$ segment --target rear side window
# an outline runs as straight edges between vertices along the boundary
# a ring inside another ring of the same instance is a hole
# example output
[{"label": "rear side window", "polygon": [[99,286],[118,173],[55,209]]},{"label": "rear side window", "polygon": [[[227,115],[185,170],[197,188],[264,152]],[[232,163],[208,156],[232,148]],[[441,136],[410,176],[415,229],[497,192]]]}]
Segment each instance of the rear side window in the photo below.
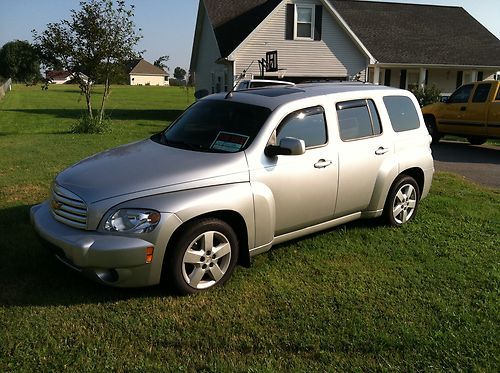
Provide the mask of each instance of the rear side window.
[{"label": "rear side window", "polygon": [[327,142],[327,138],[326,123],[323,108],[319,106],[300,110],[288,115],[279,126],[276,132],[276,143],[279,144],[280,140],[286,137],[292,137],[304,140],[306,147],[310,147],[322,145]]},{"label": "rear side window", "polygon": [[343,141],[347,141],[369,137],[380,134],[382,130],[377,110],[372,100],[355,100],[336,103],[336,106],[339,123],[339,130],[340,136]]},{"label": "rear side window", "polygon": [[478,85],[474,93],[472,101],[474,103],[481,103],[486,102],[487,98],[488,98],[491,87],[491,84],[481,84],[479,85]]},{"label": "rear side window", "polygon": [[383,99],[387,109],[391,122],[393,128],[395,132],[401,132],[416,129],[420,127],[420,122],[414,103],[409,97],[403,96],[385,96]]},{"label": "rear side window", "polygon": [[500,87],[497,92],[497,95],[495,99],[496,101],[500,101]]}]

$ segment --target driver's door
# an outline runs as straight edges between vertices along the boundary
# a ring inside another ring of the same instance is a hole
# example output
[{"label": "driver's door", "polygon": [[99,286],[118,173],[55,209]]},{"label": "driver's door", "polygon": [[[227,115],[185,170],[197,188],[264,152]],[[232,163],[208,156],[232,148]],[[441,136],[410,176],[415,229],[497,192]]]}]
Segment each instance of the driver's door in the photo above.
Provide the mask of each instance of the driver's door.
[{"label": "driver's door", "polygon": [[306,150],[304,154],[295,156],[281,155],[273,157],[263,157],[262,167],[250,170],[251,181],[264,183],[272,192],[275,204],[275,237],[283,234],[332,219],[335,208],[335,203],[337,191],[338,171],[337,155],[328,142],[327,127],[323,108],[319,106],[296,111],[287,116],[276,129],[274,134],[269,143],[276,146],[283,137],[292,137],[304,140],[306,145]]}]

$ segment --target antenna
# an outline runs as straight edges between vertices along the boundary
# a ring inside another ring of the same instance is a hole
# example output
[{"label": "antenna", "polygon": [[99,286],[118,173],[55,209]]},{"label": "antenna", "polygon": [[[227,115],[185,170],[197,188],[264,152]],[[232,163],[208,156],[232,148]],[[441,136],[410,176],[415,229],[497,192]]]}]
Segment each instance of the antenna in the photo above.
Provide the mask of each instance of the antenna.
[{"label": "antenna", "polygon": [[244,69],[229,92],[227,94],[225,97],[225,99],[231,98],[232,96],[232,94],[236,87],[243,78],[245,75],[247,71],[248,71],[255,61],[254,59],[248,66],[246,69]]}]

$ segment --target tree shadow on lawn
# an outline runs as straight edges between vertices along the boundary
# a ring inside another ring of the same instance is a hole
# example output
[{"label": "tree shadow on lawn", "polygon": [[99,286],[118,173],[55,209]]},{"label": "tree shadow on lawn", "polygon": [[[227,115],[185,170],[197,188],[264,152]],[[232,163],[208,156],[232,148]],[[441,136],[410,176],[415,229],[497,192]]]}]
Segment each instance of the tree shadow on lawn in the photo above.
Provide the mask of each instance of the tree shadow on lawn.
[{"label": "tree shadow on lawn", "polygon": [[168,291],[157,286],[133,289],[125,289],[109,287],[95,283],[68,268],[57,260],[48,250],[43,247],[31,225],[29,217],[30,205],[0,209],[0,305],[8,307],[15,306],[46,306],[105,303],[144,297],[171,296]]},{"label": "tree shadow on lawn", "polygon": [[[170,122],[174,120],[182,114],[185,110],[163,109],[159,109],[145,110],[141,109],[137,110],[131,109],[110,109],[105,112],[112,120],[145,120]],[[86,112],[80,109],[11,109],[3,111],[17,112],[29,114],[53,116],[57,118],[72,119],[78,119]]]}]

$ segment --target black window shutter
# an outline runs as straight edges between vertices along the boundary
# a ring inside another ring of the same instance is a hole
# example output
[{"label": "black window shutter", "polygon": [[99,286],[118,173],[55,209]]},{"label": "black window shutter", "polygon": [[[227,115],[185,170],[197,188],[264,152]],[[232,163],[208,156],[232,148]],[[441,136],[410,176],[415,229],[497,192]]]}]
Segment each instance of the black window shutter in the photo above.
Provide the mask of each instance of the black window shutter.
[{"label": "black window shutter", "polygon": [[316,5],[315,8],[315,23],[314,36],[314,40],[321,40],[322,36],[322,13],[323,7],[320,5]]},{"label": "black window shutter", "polygon": [[286,9],[286,22],[285,39],[288,40],[293,40],[294,38],[294,31],[295,5],[293,4],[287,4]]},{"label": "black window shutter", "polygon": [[391,80],[391,69],[387,69],[385,70],[384,85],[386,86],[390,86]]},{"label": "black window shutter", "polygon": [[425,87],[429,86],[428,85],[429,77],[429,71],[430,70],[426,69],[425,76]]},{"label": "black window shutter", "polygon": [[401,71],[400,80],[400,88],[402,89],[406,89],[406,83],[407,71],[406,69],[402,69]]},{"label": "black window shutter", "polygon": [[479,71],[477,77],[477,81],[482,81],[484,77],[483,75],[484,75],[482,71]]},{"label": "black window shutter", "polygon": [[462,85],[463,77],[463,71],[458,71],[457,74],[456,84],[456,88],[460,87]]}]

